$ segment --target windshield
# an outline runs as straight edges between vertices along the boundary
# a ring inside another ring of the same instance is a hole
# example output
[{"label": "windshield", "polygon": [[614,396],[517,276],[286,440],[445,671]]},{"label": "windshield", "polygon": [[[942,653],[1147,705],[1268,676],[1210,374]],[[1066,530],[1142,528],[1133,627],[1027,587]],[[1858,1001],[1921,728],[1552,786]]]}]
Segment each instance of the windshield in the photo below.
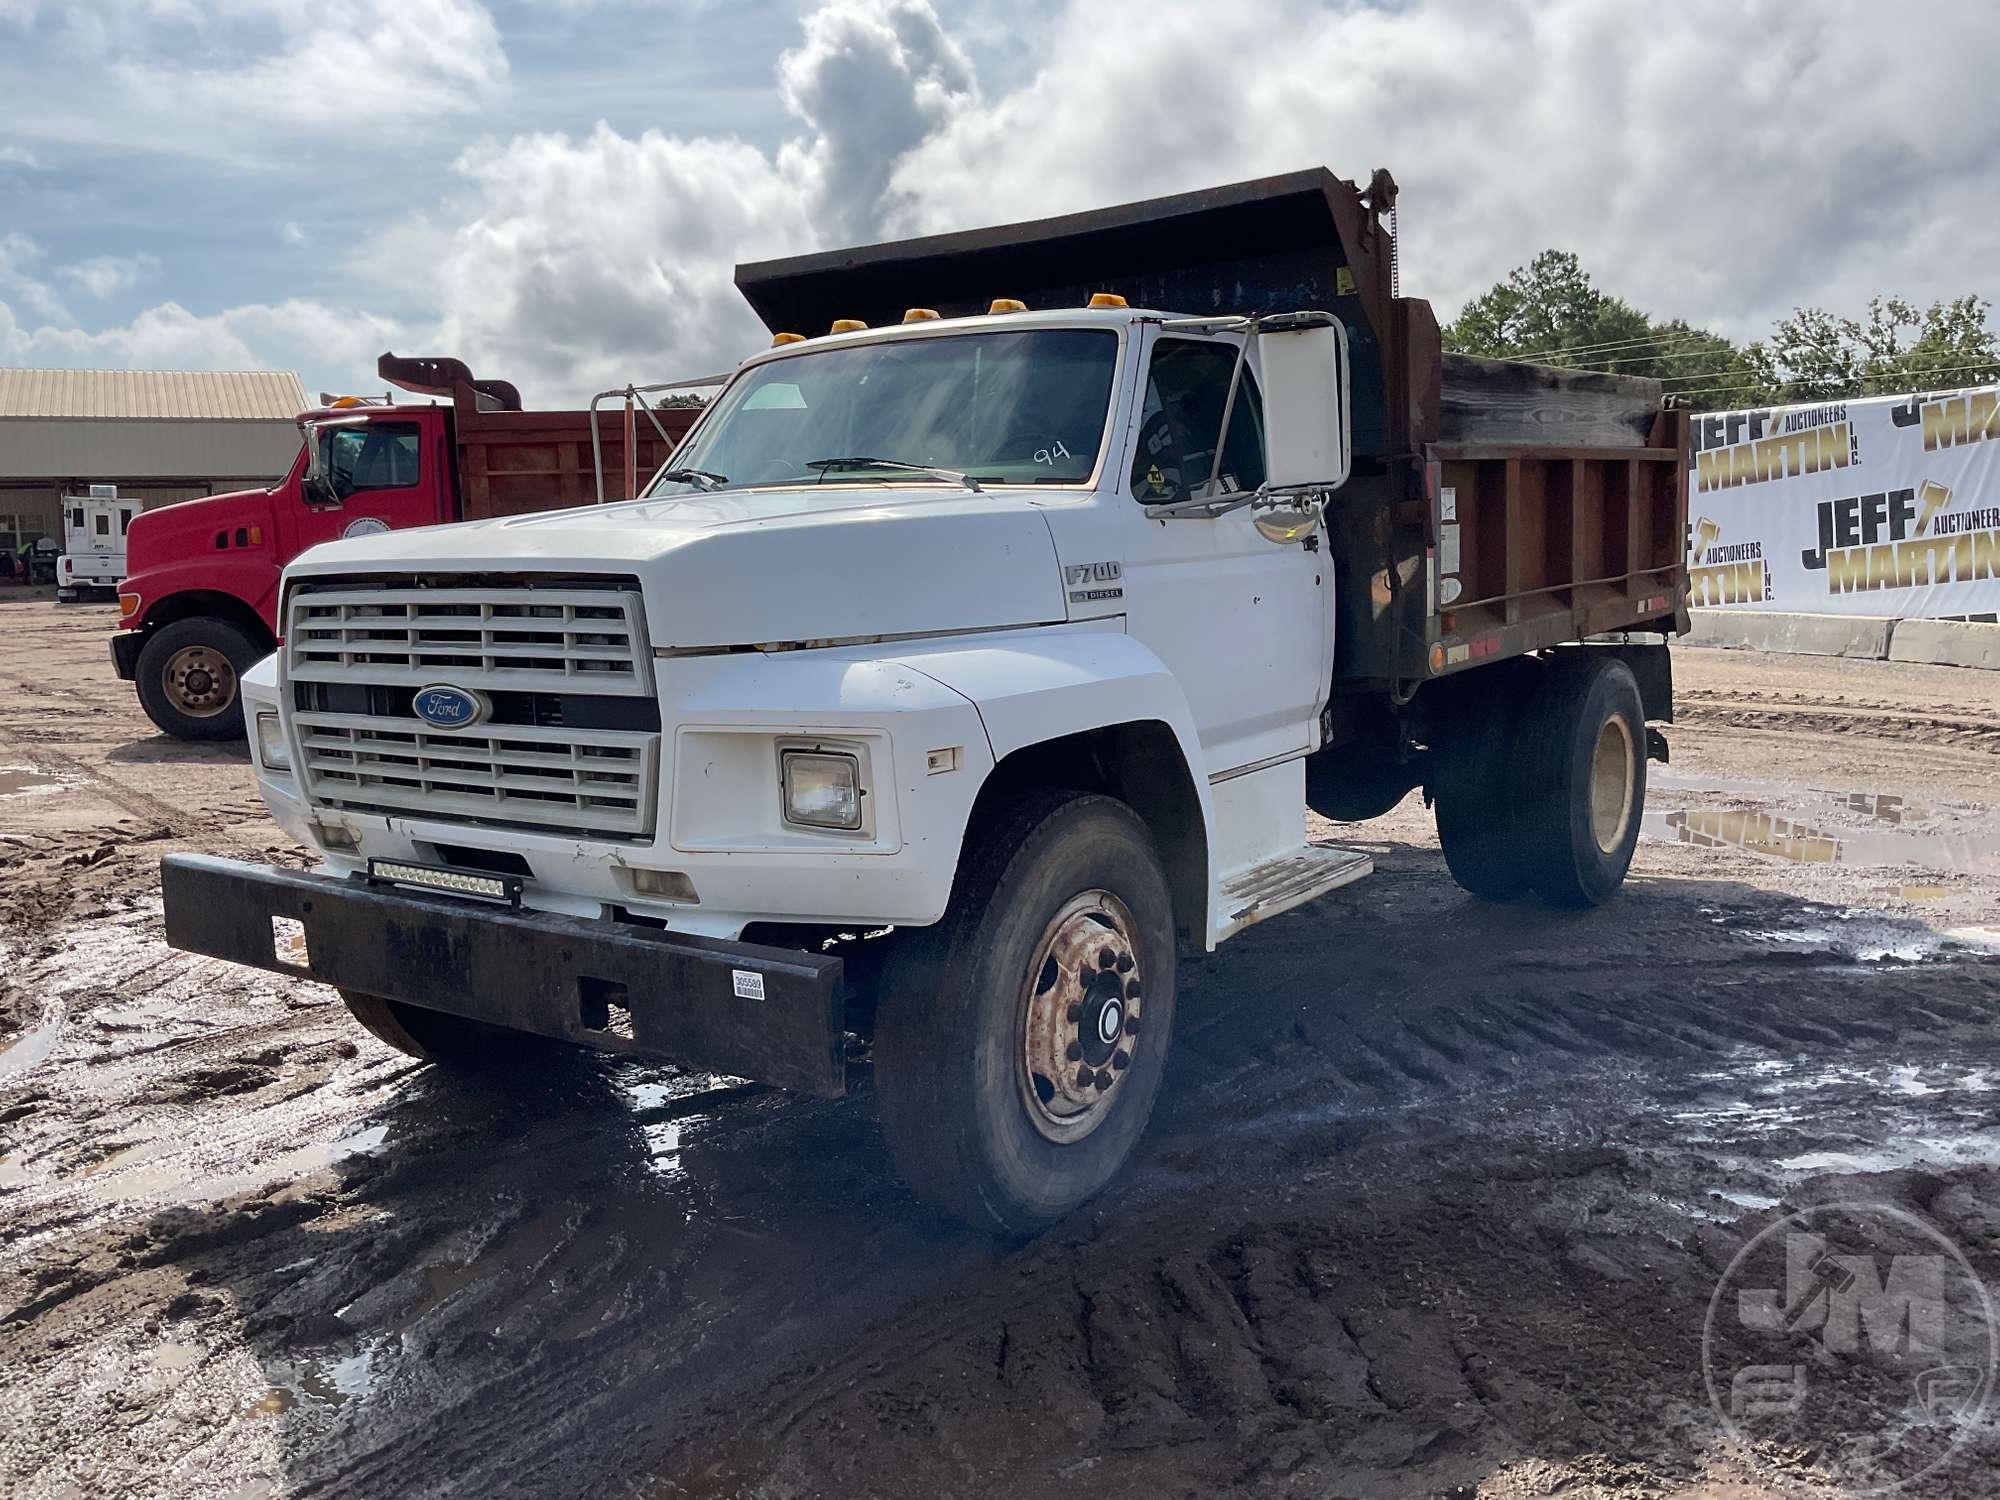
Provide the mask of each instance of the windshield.
[{"label": "windshield", "polygon": [[706,488],[793,484],[937,482],[919,474],[852,463],[826,466],[826,459],[872,459],[962,473],[980,482],[1003,484],[1078,484],[1091,478],[1106,423],[1117,358],[1117,334],[1111,329],[1043,329],[896,339],[787,357],[757,366],[732,383],[673,462],[677,480],[663,478],[648,493],[673,496]]}]

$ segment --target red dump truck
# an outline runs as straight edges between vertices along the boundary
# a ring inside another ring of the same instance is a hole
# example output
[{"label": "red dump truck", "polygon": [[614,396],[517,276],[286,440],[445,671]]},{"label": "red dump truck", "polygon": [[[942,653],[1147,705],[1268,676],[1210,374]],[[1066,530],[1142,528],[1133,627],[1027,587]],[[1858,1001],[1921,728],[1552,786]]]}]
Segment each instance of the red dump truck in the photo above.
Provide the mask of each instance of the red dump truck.
[{"label": "red dump truck", "polygon": [[[399,357],[386,352],[377,363],[379,376],[400,389],[448,400],[448,404],[394,404],[345,398],[299,415],[303,444],[287,475],[270,488],[225,494],[150,511],[133,519],[127,540],[129,572],[119,585],[120,627],[110,646],[118,676],[135,683],[144,711],[163,732],[185,740],[227,740],[244,735],[237,685],[242,671],[276,647],[279,576],[289,560],[318,543],[386,531],[595,503],[607,484],[622,498],[625,474],[651,475],[698,414],[692,407],[659,406],[636,423],[607,420],[595,434],[589,410],[527,411],[511,382],[478,379],[456,359]],[[634,430],[635,460],[626,462],[626,428]]]}]

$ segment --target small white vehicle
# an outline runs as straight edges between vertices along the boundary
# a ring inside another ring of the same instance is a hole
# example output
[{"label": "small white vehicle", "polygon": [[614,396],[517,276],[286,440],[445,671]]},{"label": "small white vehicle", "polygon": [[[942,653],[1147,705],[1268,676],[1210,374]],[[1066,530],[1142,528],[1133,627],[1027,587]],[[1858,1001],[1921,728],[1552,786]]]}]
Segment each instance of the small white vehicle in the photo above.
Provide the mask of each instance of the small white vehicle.
[{"label": "small white vehicle", "polygon": [[1378,815],[1422,785],[1455,877],[1479,895],[1595,905],[1623,881],[1672,694],[1663,634],[1684,628],[1684,417],[1662,409],[1657,384],[1443,359],[1427,304],[1391,295],[1385,172],[1367,191],[1315,171],[1097,214],[739,269],[739,283],[779,338],[740,365],[639,501],[371,536],[314,547],[285,569],[282,648],[242,679],[262,792],[281,823],[322,856],[312,875],[185,855],[165,861],[168,938],[178,946],[335,983],[362,1024],[408,1054],[451,1063],[513,1032],[656,1056],[819,1094],[840,1094],[865,1043],[888,1139],[909,1182],[974,1225],[1016,1233],[1050,1224],[1108,1183],[1145,1129],[1175,1025],[1176,961],[1371,871],[1367,854],[1307,837],[1306,806],[1343,821]]},{"label": "small white vehicle", "polygon": [[63,500],[64,551],[57,561],[57,601],[62,602],[116,598],[117,585],[126,572],[126,539],[130,524],[143,508],[139,500],[119,497],[115,485],[92,484],[88,496],[66,496]]}]

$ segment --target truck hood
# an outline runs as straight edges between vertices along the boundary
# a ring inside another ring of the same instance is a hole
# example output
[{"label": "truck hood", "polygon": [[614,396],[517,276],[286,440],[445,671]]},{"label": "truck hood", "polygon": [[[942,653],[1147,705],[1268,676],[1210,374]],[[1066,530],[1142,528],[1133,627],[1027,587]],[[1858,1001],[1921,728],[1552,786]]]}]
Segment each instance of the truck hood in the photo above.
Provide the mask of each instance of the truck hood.
[{"label": "truck hood", "polygon": [[[253,551],[271,559],[276,545],[270,489],[252,489],[181,501],[142,512],[132,519],[126,540],[128,576],[135,577],[158,565],[212,554],[220,537],[234,560]],[[240,546],[235,534],[240,527],[245,532]]]},{"label": "truck hood", "polygon": [[333,542],[309,549],[287,569],[287,583],[327,577],[423,574],[442,583],[452,573],[619,574],[641,579],[653,645],[686,649],[950,632],[1062,621],[1065,607],[1056,549],[1044,518],[1025,496],[939,488],[829,486],[749,491],[632,502],[415,529]]}]

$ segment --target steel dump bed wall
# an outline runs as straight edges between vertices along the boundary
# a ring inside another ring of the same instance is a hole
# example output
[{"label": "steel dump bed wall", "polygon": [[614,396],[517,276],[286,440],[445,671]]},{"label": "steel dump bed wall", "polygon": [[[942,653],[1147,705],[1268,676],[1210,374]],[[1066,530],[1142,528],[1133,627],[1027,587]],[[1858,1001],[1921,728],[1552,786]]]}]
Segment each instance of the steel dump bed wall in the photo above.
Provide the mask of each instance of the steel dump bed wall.
[{"label": "steel dump bed wall", "polygon": [[[594,504],[598,498],[589,411],[585,410],[524,411],[518,390],[508,381],[475,378],[462,361],[441,357],[401,357],[385,352],[377,362],[380,376],[405,390],[450,398],[455,449],[458,518],[469,520]],[[607,497],[622,498],[625,452],[623,409],[606,406],[599,418]],[[637,422],[637,470],[641,483],[667,460],[673,443],[663,442],[643,414]],[[667,407],[657,410],[661,425],[675,444],[691,428],[700,408]]]}]

